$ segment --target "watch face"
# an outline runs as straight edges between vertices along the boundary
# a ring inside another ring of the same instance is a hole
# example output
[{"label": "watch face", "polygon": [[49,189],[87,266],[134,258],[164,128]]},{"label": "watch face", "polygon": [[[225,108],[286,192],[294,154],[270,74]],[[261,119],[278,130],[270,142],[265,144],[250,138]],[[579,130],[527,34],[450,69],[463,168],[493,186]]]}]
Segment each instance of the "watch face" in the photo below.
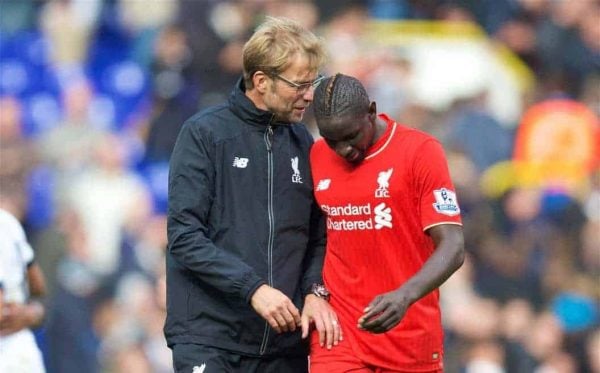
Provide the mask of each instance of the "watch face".
[{"label": "watch face", "polygon": [[319,297],[328,300],[329,298],[330,294],[326,287],[322,284],[313,284],[312,290],[313,294],[314,294]]}]

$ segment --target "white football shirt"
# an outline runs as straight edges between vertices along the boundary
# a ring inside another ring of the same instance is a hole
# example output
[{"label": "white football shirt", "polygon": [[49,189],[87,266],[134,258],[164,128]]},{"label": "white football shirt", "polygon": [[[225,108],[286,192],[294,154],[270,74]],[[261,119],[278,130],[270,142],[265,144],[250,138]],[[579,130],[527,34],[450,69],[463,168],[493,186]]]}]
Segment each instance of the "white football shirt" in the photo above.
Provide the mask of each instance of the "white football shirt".
[{"label": "white football shirt", "polygon": [[[3,304],[12,303],[25,303],[29,297],[28,284],[26,274],[27,268],[33,261],[34,253],[26,238],[23,228],[17,219],[5,210],[0,209],[0,285],[2,292]],[[13,373],[26,372],[45,372],[40,351],[37,346],[33,333],[29,329],[25,329],[6,336],[0,336],[0,372],[9,372]]]}]

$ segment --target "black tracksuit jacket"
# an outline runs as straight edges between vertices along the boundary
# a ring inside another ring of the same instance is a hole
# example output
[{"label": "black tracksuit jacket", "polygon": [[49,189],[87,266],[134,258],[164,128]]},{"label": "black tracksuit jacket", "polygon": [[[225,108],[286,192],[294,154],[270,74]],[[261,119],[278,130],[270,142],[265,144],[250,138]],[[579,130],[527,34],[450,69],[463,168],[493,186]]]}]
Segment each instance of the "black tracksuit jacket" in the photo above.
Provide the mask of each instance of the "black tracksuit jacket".
[{"label": "black tracksuit jacket", "polygon": [[301,123],[273,123],[273,114],[259,109],[245,96],[243,82],[239,81],[226,104],[202,111],[185,122],[179,135],[170,160],[167,268],[167,317],[164,331],[169,346],[179,343],[194,343],[207,345],[250,356],[282,356],[307,354],[307,341],[302,341],[300,331],[277,334],[250,306],[250,297],[261,284],[268,284],[285,293],[301,312],[305,295],[309,293],[312,283],[322,283],[321,276],[325,246],[324,220],[313,198],[313,185],[309,163],[309,151],[314,139]]}]

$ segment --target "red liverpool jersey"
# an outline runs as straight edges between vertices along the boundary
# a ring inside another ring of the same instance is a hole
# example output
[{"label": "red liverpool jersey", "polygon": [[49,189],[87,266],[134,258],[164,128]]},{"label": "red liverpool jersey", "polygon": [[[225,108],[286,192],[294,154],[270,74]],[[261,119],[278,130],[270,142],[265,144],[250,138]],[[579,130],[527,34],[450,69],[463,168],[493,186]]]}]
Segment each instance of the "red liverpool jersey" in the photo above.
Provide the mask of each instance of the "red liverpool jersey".
[{"label": "red liverpool jersey", "polygon": [[442,147],[436,139],[420,131],[399,125],[382,113],[380,118],[388,124],[387,132],[371,147],[365,159],[358,165],[349,164],[326,145],[323,140],[317,141],[311,151],[311,163],[316,199],[327,219],[327,248],[324,269],[324,282],[331,292],[331,304],[338,314],[344,333],[344,342],[348,341],[357,356],[366,363],[393,370],[414,371],[436,370],[442,368],[443,336],[437,289],[410,306],[401,323],[389,332],[382,334],[372,334],[358,329],[356,325],[365,308],[377,295],[397,289],[420,269],[434,251],[434,241],[424,232],[430,227],[441,224],[461,224],[459,208]]}]

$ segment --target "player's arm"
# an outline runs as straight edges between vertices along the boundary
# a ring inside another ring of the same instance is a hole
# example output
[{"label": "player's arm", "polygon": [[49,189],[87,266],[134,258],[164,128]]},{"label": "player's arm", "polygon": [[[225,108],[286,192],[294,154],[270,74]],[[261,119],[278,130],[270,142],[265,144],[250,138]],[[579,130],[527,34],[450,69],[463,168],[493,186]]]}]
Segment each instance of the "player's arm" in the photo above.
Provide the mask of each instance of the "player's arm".
[{"label": "player's arm", "polygon": [[435,251],[419,271],[399,288],[394,291],[379,295],[367,306],[358,322],[358,327],[373,333],[383,333],[393,328],[401,321],[409,306],[443,284],[462,264],[464,260],[464,242],[462,226],[455,224],[442,224],[429,228],[427,232],[433,240],[435,245]]},{"label": "player's arm", "polygon": [[3,316],[3,290],[1,282],[0,284],[0,323],[2,322]]},{"label": "player's arm", "polygon": [[42,324],[45,314],[45,310],[41,299],[46,295],[47,291],[45,278],[39,265],[35,261],[28,266],[27,275],[30,295],[31,297],[29,301],[26,305],[29,320],[28,327],[36,327]]},{"label": "player's arm", "polygon": [[42,297],[46,295],[46,284],[44,276],[42,271],[38,264],[34,262],[30,264],[27,270],[27,275],[29,286],[29,292],[32,297]]},{"label": "player's arm", "polygon": [[0,322],[2,321],[3,315],[3,309],[4,289],[4,277],[3,268],[0,264]]},{"label": "player's arm", "polygon": [[45,310],[40,298],[46,294],[46,287],[43,274],[37,263],[33,262],[27,267],[27,278],[29,285],[30,293],[33,297],[26,303],[17,303],[5,302],[2,306],[3,317],[0,321],[0,335],[9,335],[24,329],[39,327],[43,321],[45,314]]}]

